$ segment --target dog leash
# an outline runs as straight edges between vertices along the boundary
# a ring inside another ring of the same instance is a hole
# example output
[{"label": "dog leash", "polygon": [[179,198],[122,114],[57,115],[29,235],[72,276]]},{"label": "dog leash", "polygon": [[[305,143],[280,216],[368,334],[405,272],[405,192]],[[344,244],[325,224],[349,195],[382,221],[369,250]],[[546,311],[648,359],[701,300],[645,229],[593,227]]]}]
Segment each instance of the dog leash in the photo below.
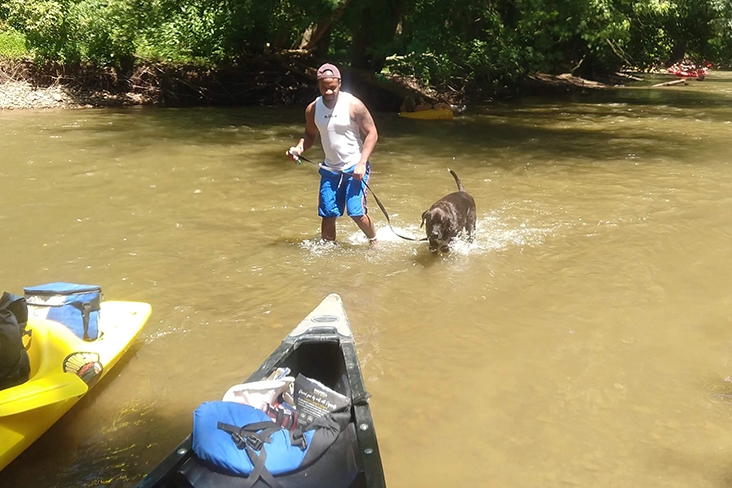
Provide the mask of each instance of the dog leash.
[{"label": "dog leash", "polygon": [[[375,193],[370,187],[366,181],[362,180],[364,184],[369,191],[373,195],[374,199],[384,215],[390,228],[394,234],[403,239],[416,242],[427,241],[426,237],[421,239],[404,236],[398,233],[392,226],[389,215],[387,211]],[[305,161],[317,167],[333,173],[347,176],[351,176],[353,175],[336,170],[334,170],[323,165],[314,162],[299,154],[297,159]]]}]

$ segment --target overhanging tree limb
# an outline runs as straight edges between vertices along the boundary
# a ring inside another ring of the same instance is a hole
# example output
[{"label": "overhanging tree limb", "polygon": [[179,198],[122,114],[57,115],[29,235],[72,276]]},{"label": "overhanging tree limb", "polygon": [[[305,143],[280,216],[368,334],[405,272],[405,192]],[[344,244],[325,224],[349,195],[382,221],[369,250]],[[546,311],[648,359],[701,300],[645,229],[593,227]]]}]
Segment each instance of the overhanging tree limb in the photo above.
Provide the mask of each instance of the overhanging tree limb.
[{"label": "overhanging tree limb", "polygon": [[343,13],[351,0],[342,0],[334,11],[329,15],[320,17],[316,24],[311,24],[303,34],[299,48],[310,51],[316,48],[323,37],[328,33],[333,22],[342,17]]}]

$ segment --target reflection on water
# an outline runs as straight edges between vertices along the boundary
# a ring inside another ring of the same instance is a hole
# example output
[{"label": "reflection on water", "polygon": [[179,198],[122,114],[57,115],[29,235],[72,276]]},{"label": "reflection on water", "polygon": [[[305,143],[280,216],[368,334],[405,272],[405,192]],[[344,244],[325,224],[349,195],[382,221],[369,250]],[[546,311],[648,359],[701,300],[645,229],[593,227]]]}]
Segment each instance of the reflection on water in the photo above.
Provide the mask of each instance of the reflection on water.
[{"label": "reflection on water", "polygon": [[425,244],[395,237],[372,201],[379,243],[372,249],[350,218],[338,221],[338,245],[321,245],[316,207],[317,175],[313,167],[292,165],[282,154],[302,132],[303,109],[86,110],[0,113],[3,191],[0,195],[0,221],[5,225],[2,260],[6,290],[19,292],[23,285],[59,280],[102,284],[107,299],[148,301],[154,311],[139,341],[117,368],[41,439],[0,474],[0,485],[25,487],[134,486],[190,429],[192,409],[244,379],[309,311],[330,292],[341,293],[356,336],[390,487],[495,486],[623,486],[722,487],[730,481],[732,340],[728,321],[732,307],[732,172],[729,164],[732,75],[719,73],[685,86],[649,89],[651,83],[563,100],[531,99],[473,109],[453,121],[425,122],[376,113],[381,138],[373,158],[371,186],[387,208],[397,233],[421,239],[420,214],[455,186],[446,168],[454,169],[478,204],[477,236],[473,243],[458,241],[452,254],[432,255]]}]

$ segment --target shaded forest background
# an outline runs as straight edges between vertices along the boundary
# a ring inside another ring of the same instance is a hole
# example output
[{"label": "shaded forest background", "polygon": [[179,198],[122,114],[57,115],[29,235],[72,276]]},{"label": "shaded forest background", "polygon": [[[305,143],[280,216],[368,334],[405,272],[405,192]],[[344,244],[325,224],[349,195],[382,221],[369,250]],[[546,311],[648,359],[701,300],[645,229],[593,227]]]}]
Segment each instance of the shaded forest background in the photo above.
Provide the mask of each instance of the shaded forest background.
[{"label": "shaded forest background", "polygon": [[600,81],[623,69],[644,70],[663,67],[682,61],[725,67],[732,61],[732,0],[0,0],[0,57],[8,77],[26,77],[38,83],[66,83],[82,87],[142,93],[152,102],[169,104],[212,103],[236,104],[247,103],[283,104],[302,103],[313,96],[314,67],[327,60],[342,65],[345,80],[362,90],[377,107],[394,108],[406,94],[417,93],[456,103],[485,101],[492,98],[520,94],[536,73],[567,74]]}]

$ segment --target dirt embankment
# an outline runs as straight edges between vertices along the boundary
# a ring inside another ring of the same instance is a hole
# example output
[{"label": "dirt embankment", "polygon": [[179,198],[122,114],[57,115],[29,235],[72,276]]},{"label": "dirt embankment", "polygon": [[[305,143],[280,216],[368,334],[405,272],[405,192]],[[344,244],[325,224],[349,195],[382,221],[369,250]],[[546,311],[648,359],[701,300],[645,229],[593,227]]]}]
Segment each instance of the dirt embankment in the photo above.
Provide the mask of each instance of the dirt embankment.
[{"label": "dirt embankment", "polygon": [[0,109],[105,107],[139,105],[180,106],[211,105],[279,105],[297,102],[312,94],[314,86],[305,73],[272,63],[260,63],[227,67],[215,71],[197,66],[148,65],[136,67],[132,72],[124,75],[111,68],[54,65],[38,66],[30,62],[18,62],[0,61]]},{"label": "dirt embankment", "polygon": [[[0,109],[30,109],[98,107],[144,105],[173,106],[220,105],[304,105],[315,95],[315,60],[268,58],[249,62],[213,71],[198,67],[153,65],[137,67],[130,75],[122,76],[112,69],[98,69],[85,67],[52,65],[39,67],[29,62],[0,61]],[[406,95],[423,97],[433,103],[440,101],[455,104],[486,104],[491,98],[482,93],[477,101],[455,91],[423,86],[413,79],[395,76],[386,79],[367,73],[344,69],[344,77],[349,80],[353,91],[373,109],[383,111],[396,111]],[[533,93],[554,94],[608,88],[611,84],[587,80],[569,75],[551,75],[537,74],[528,79],[525,86]]]},{"label": "dirt embankment", "polygon": [[64,85],[40,86],[34,85],[26,81],[8,81],[0,83],[0,109],[42,109],[65,108],[89,108],[103,106],[144,104],[141,96],[133,93],[125,94],[117,94],[93,91],[79,91]]},{"label": "dirt embankment", "polygon": [[55,66],[38,67],[27,61],[12,61],[2,60],[0,64],[0,109],[37,109],[60,108],[76,108],[146,103],[145,99],[138,94],[120,92],[109,79],[112,72],[93,72],[79,68],[74,69]]}]

